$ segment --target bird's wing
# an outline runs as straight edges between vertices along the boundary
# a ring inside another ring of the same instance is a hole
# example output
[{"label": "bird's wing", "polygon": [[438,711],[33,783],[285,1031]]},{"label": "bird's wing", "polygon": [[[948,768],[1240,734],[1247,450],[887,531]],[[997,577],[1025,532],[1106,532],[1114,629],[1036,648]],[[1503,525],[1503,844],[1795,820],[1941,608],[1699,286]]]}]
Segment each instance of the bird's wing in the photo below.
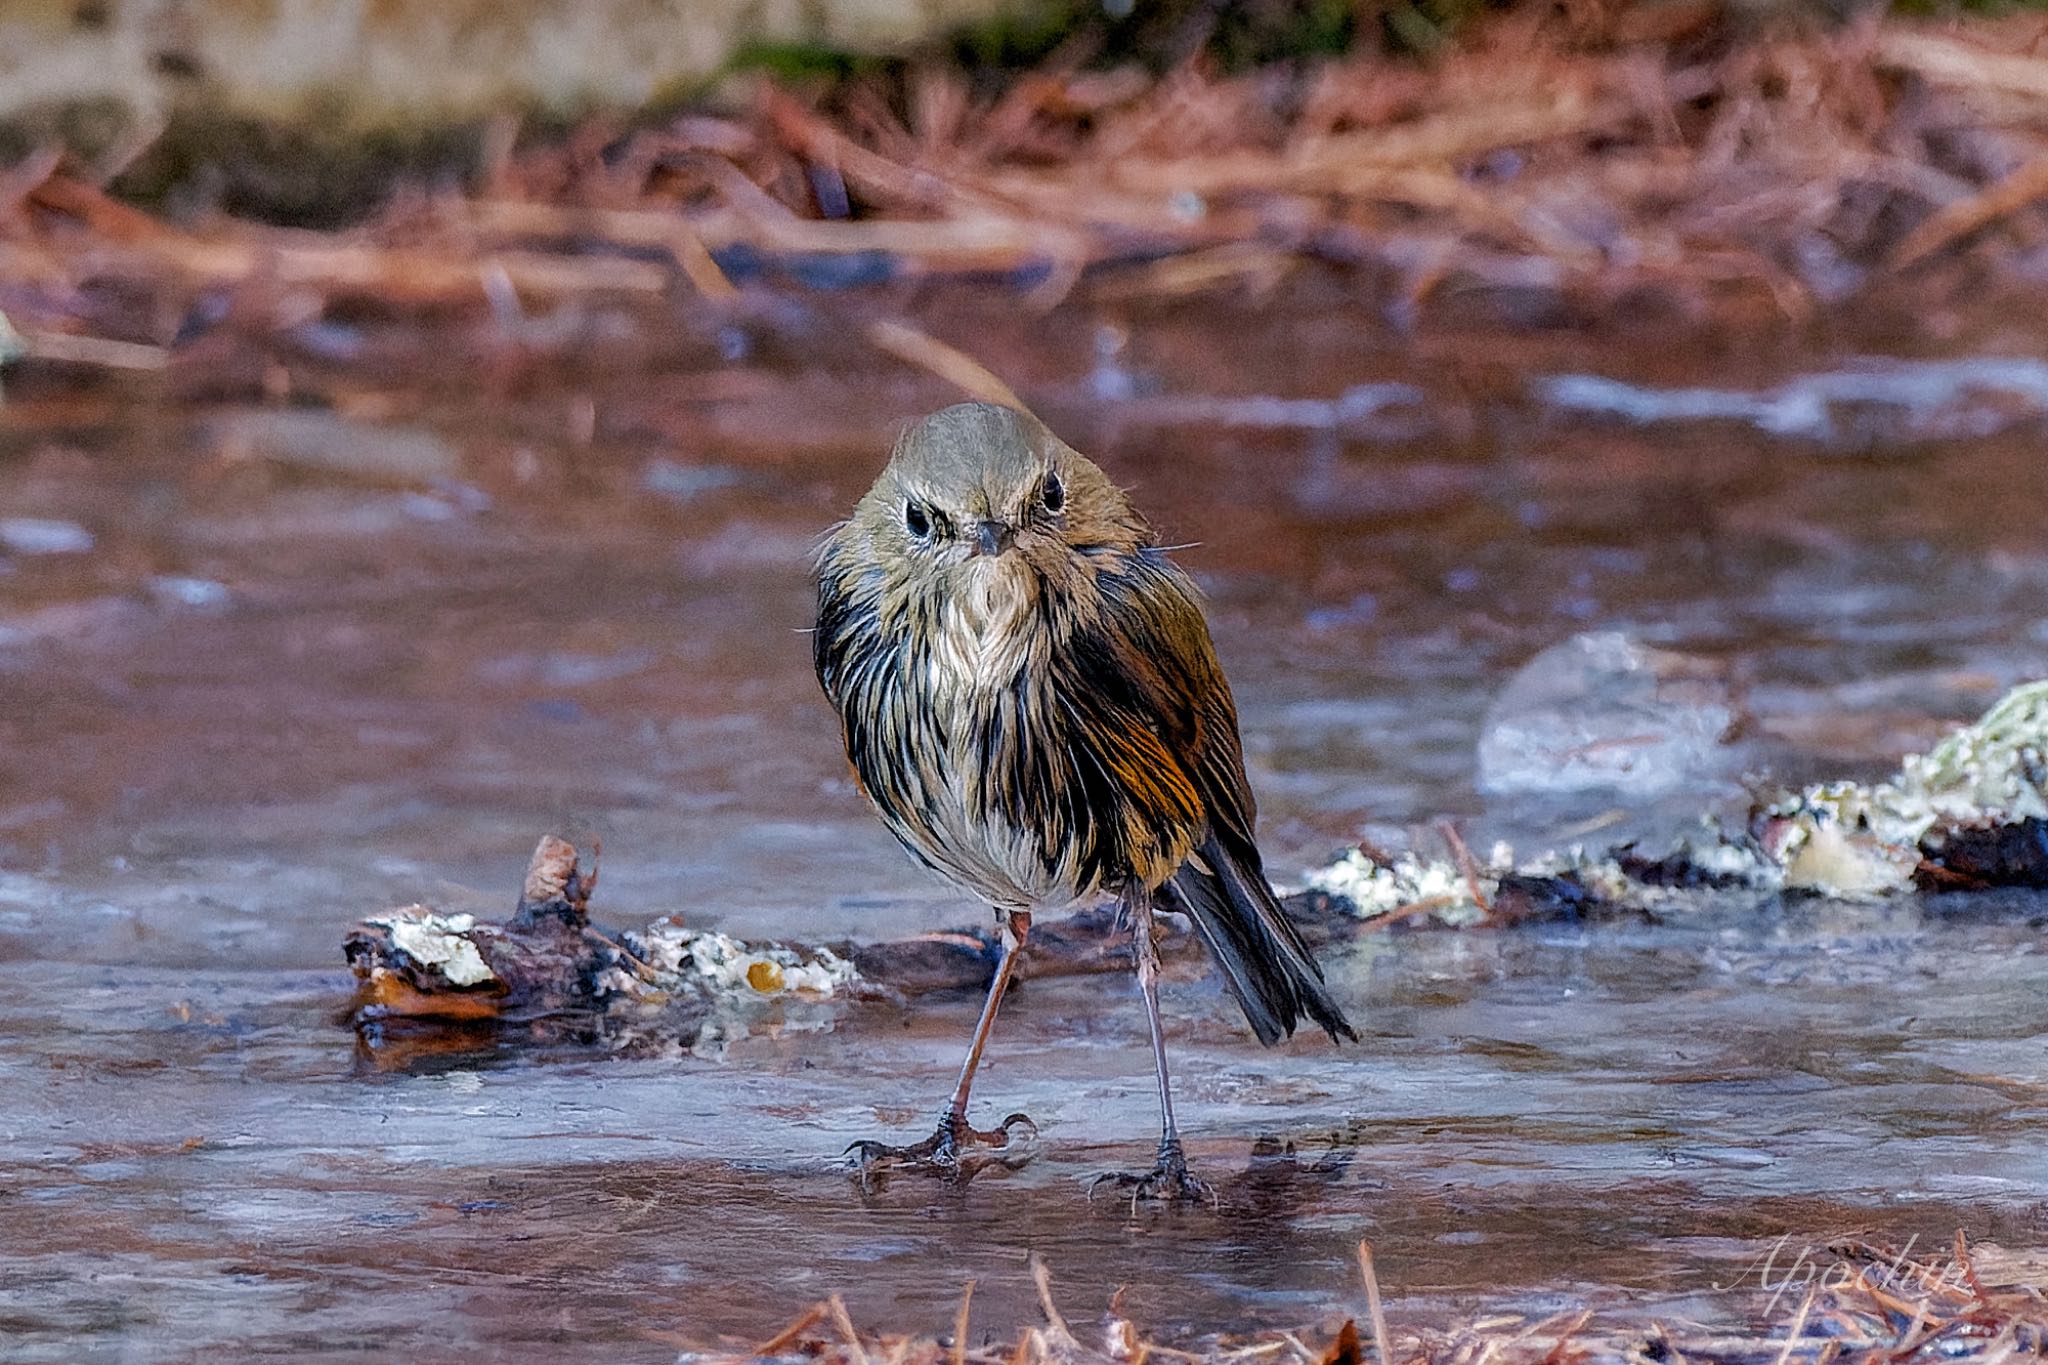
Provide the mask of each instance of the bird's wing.
[{"label": "bird's wing", "polygon": [[1156,552],[1147,552],[1123,569],[1099,576],[1105,606],[1100,627],[1077,641],[1075,653],[1096,681],[1105,702],[1136,716],[1155,742],[1151,760],[1168,770],[1162,781],[1190,790],[1201,811],[1190,854],[1157,888],[1166,905],[1190,914],[1260,1039],[1269,1044],[1290,1033],[1304,1012],[1337,1039],[1358,1036],[1323,983],[1323,973],[1267,883],[1255,838],[1256,807],[1245,774],[1234,702],[1213,648],[1193,582]]},{"label": "bird's wing", "polygon": [[1147,552],[1098,577],[1104,609],[1095,628],[1077,634],[1074,661],[1098,687],[1103,701],[1133,718],[1145,741],[1143,759],[1164,770],[1158,779],[1191,794],[1203,821],[1221,837],[1246,848],[1257,866],[1253,840],[1257,808],[1245,776],[1234,699],[1216,658],[1195,585],[1158,552]]}]

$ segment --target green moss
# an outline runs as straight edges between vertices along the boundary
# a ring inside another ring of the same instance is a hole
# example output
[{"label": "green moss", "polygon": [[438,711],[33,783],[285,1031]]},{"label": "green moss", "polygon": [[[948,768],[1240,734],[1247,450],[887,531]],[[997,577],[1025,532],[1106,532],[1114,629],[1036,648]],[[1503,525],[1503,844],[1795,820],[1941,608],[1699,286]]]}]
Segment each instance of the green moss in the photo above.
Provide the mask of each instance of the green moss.
[{"label": "green moss", "polygon": [[1037,65],[1101,11],[1090,5],[1057,0],[1041,5],[1020,5],[985,22],[968,26],[907,56],[880,56],[861,53],[822,42],[756,42],[743,45],[727,63],[726,73],[759,72],[789,83],[830,83],[900,71],[912,61],[942,55],[968,68],[1004,71],[1025,70]]},{"label": "green moss", "polygon": [[888,59],[859,54],[820,42],[754,42],[741,46],[728,61],[727,72],[761,72],[790,83],[846,80],[888,66]]}]

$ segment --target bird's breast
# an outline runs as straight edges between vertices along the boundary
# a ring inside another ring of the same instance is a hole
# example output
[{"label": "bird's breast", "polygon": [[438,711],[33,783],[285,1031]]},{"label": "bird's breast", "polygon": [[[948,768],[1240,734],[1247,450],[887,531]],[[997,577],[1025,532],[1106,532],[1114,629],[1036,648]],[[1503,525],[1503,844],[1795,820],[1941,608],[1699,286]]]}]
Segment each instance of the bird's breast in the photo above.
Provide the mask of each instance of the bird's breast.
[{"label": "bird's breast", "polygon": [[1079,879],[1071,832],[1058,822],[1024,817],[1020,807],[1064,809],[1062,774],[1026,760],[1059,741],[1047,728],[1051,653],[1057,644],[1033,571],[1010,556],[995,556],[963,564],[931,615],[920,683],[912,688],[929,721],[932,746],[912,758],[919,810],[897,830],[930,863],[995,903],[1054,910],[1089,892]]},{"label": "bird's breast", "polygon": [[1034,651],[1044,645],[1037,586],[1027,566],[1007,555],[975,559],[962,566],[937,615],[937,629],[929,656],[933,694],[943,704],[969,702],[975,695],[988,696],[1011,689],[1021,671],[1031,663]]}]

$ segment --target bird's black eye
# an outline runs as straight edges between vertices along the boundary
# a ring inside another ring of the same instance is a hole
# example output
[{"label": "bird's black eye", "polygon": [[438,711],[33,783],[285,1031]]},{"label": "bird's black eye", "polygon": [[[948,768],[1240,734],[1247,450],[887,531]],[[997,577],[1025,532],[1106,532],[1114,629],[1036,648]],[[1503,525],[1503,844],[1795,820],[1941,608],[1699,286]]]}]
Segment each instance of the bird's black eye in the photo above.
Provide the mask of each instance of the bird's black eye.
[{"label": "bird's black eye", "polygon": [[1057,514],[1063,509],[1066,501],[1066,491],[1063,483],[1055,472],[1047,475],[1041,489],[1041,500],[1047,511]]},{"label": "bird's black eye", "polygon": [[914,501],[906,502],[904,513],[905,526],[912,535],[920,540],[926,538],[931,532],[931,521],[929,515],[921,505]]}]

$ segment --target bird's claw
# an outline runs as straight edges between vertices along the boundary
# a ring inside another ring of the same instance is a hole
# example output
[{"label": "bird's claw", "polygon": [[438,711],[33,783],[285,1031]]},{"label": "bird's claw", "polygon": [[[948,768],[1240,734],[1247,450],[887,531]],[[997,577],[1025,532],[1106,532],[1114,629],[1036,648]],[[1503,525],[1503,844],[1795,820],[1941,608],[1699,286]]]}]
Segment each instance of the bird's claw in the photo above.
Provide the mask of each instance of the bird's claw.
[{"label": "bird's claw", "polygon": [[947,1113],[930,1136],[919,1143],[896,1147],[869,1139],[850,1143],[843,1155],[852,1159],[863,1180],[897,1170],[911,1170],[963,1181],[990,1164],[1021,1166],[1024,1160],[1011,1151],[1014,1128],[1027,1137],[1036,1137],[1037,1125],[1023,1113],[1009,1114],[991,1129],[977,1129],[967,1122],[964,1114]]},{"label": "bird's claw", "polygon": [[1194,1177],[1189,1170],[1184,1151],[1177,1138],[1161,1142],[1154,1168],[1144,1173],[1111,1172],[1097,1176],[1089,1186],[1090,1199],[1105,1185],[1128,1193],[1133,1211],[1141,1201],[1180,1203],[1217,1203],[1216,1193],[1210,1185]]}]

